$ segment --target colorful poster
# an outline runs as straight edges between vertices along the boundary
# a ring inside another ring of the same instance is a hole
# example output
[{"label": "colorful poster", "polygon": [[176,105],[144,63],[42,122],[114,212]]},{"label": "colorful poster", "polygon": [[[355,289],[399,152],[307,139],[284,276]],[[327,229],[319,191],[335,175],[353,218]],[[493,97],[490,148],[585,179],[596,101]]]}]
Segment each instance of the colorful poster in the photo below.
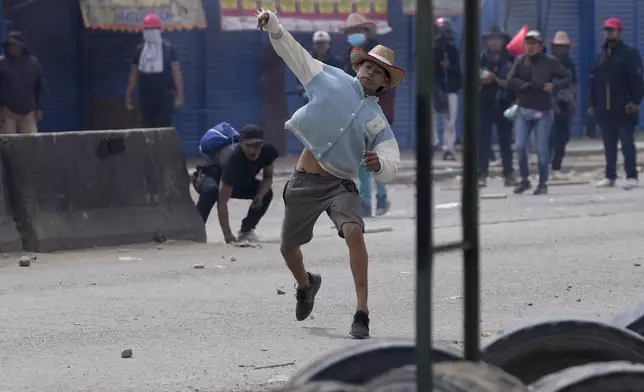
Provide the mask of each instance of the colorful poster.
[{"label": "colorful poster", "polygon": [[284,27],[291,31],[312,32],[319,30],[324,30],[330,32],[341,32],[344,28],[346,19],[350,13],[357,12],[374,22],[378,29],[378,34],[385,34],[391,31],[388,21],[388,0],[238,0],[220,0],[222,30],[227,31],[256,29],[255,11],[260,8],[277,10],[280,21]]},{"label": "colorful poster", "polygon": [[[457,16],[463,13],[464,1],[444,0],[433,0],[434,12],[434,17],[451,16]],[[403,13],[409,15],[414,15],[416,12],[416,5],[418,0],[403,0],[402,5]],[[479,0],[480,8],[486,0]]]},{"label": "colorful poster", "polygon": [[[80,7],[85,27],[92,29],[127,31],[138,31],[144,16],[155,11],[161,18],[165,30],[202,29],[207,27],[206,20],[201,0],[79,0]],[[238,9],[237,0],[221,0],[222,15],[230,15],[231,12],[235,12],[234,8]]]}]

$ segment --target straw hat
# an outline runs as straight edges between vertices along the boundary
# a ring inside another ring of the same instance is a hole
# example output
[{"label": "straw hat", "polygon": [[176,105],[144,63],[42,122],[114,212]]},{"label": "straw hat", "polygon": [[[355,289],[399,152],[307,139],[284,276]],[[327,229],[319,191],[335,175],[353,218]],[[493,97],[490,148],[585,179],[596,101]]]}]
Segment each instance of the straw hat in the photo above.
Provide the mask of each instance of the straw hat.
[{"label": "straw hat", "polygon": [[372,61],[383,67],[388,72],[390,79],[390,88],[398,87],[404,80],[406,75],[404,70],[395,66],[394,63],[394,51],[382,45],[377,45],[368,53],[360,48],[353,48],[351,52],[351,62],[354,66],[366,60]]},{"label": "straw hat", "polygon": [[566,32],[562,31],[557,31],[553,39],[552,44],[557,45],[565,45],[572,46],[572,44]]},{"label": "straw hat", "polygon": [[344,31],[353,28],[364,28],[370,31],[371,34],[375,35],[377,31],[377,27],[375,23],[369,20],[360,14],[358,13],[351,13],[347,18],[345,25]]}]

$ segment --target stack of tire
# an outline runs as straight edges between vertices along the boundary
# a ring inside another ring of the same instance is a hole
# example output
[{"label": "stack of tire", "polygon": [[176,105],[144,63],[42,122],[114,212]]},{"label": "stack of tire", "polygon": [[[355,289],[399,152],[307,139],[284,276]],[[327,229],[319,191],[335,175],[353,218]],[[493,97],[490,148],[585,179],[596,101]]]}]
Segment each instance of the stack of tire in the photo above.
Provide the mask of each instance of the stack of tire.
[{"label": "stack of tire", "polygon": [[[639,306],[618,316],[610,323],[572,319],[541,322],[499,334],[487,341],[482,351],[482,362],[476,363],[465,361],[458,350],[437,346],[432,351],[434,392],[447,392],[640,392],[644,390],[644,306]],[[401,392],[416,391],[415,341],[408,339],[373,339],[325,355],[297,372],[282,392]]]}]

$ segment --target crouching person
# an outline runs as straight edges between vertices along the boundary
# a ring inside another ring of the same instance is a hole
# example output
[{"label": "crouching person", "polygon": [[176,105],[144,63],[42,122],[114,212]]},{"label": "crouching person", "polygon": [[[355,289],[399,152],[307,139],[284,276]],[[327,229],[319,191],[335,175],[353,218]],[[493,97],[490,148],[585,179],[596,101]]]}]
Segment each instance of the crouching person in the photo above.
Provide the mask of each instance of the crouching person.
[{"label": "crouching person", "polygon": [[[226,243],[257,240],[254,230],[266,212],[273,198],[272,185],[274,169],[273,165],[279,154],[273,145],[264,141],[262,129],[255,125],[248,125],[242,128],[239,133],[227,123],[221,123],[206,133],[200,143],[200,152],[208,157],[207,165],[198,167],[193,180],[199,195],[197,208],[205,223],[216,203],[220,226]],[[232,232],[229,218],[228,203],[231,198],[236,199],[252,200],[247,215],[242,221],[240,229],[236,237]],[[262,180],[255,178],[262,171]]]}]

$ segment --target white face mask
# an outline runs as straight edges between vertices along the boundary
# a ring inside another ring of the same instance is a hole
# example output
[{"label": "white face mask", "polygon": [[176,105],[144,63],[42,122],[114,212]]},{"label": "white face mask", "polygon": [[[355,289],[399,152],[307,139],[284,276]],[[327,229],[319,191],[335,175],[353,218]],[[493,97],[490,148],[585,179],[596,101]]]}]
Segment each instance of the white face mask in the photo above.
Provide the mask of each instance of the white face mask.
[{"label": "white face mask", "polygon": [[145,29],[147,30],[143,30],[143,37],[145,42],[148,43],[157,44],[162,42],[161,34],[161,30],[159,29]]}]

